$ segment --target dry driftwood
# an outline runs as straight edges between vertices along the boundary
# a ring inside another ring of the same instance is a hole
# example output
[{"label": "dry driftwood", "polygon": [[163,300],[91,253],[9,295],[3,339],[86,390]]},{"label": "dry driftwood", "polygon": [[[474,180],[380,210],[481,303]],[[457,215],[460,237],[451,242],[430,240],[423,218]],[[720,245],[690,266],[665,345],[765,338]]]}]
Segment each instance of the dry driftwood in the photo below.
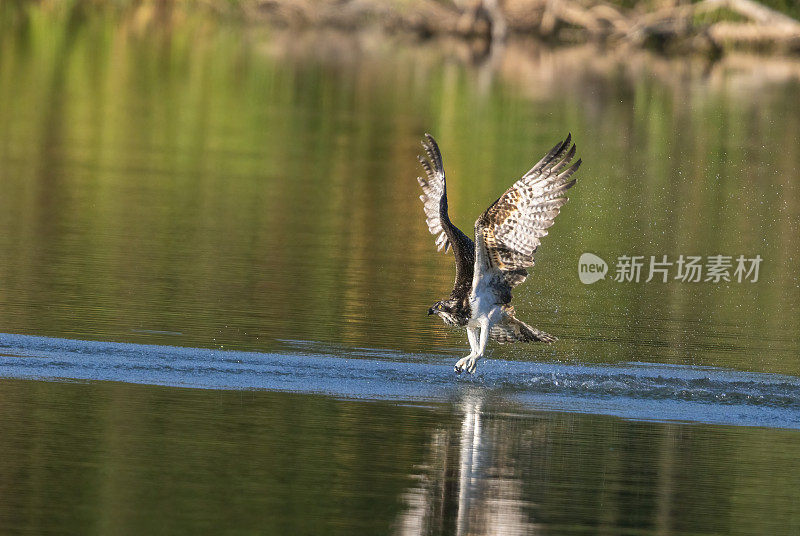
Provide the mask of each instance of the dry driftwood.
[{"label": "dry driftwood", "polygon": [[[357,27],[367,23],[378,24],[389,30],[408,29],[422,35],[451,34],[497,41],[503,40],[510,32],[538,35],[545,38],[614,41],[644,46],[685,49],[707,48],[717,50],[741,47],[767,49],[786,52],[800,52],[800,22],[764,6],[754,0],[703,0],[697,3],[677,2],[666,8],[646,13],[635,10],[625,11],[602,0],[455,0],[448,2],[433,0],[409,0],[402,5],[378,0],[252,0],[258,12],[270,14],[271,18],[290,24],[297,22],[319,26]],[[743,17],[747,22],[697,23],[698,16],[725,8]]]},{"label": "dry driftwood", "polygon": [[[578,0],[540,0],[544,7],[538,31],[543,36],[554,36],[562,27],[579,27],[589,38],[608,40],[623,40],[637,45],[679,43],[695,47],[701,42],[718,49],[741,47],[756,48],[768,48],[785,51],[800,51],[800,22],[751,0],[706,0],[696,3],[682,3],[649,13],[624,13],[613,6],[598,1],[588,8]],[[695,16],[724,8],[738,14],[748,20],[741,23],[721,22],[710,25],[699,25],[694,22]]]},{"label": "dry driftwood", "polygon": [[771,26],[720,22],[708,27],[708,34],[714,42],[725,48],[744,48],[756,50],[768,49],[788,53],[795,53],[800,52],[800,32],[786,26]]}]

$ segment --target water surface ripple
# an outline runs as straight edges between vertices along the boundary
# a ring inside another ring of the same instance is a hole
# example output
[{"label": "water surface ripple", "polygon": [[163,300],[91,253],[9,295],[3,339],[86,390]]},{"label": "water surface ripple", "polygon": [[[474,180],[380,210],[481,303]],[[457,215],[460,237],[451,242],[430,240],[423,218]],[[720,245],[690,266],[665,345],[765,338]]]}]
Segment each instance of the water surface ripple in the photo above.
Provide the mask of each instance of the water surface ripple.
[{"label": "water surface ripple", "polygon": [[784,375],[744,372],[718,368],[639,363],[619,365],[577,365],[489,359],[482,362],[475,376],[457,376],[452,372],[453,356],[408,354],[370,348],[348,348],[303,341],[284,341],[286,352],[266,353],[76,340],[0,333],[0,377],[57,380],[107,381],[211,389],[254,389],[328,394],[336,397],[406,401],[448,401],[470,389],[479,389],[517,401],[532,410],[549,410],[614,415],[630,419],[695,422],[800,429],[800,378]]}]

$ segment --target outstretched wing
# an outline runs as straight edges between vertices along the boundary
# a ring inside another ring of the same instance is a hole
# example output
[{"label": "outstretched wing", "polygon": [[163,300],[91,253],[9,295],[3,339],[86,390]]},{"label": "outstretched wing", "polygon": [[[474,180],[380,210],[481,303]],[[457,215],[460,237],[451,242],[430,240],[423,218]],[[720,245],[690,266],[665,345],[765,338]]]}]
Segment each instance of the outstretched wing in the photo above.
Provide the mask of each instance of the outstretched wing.
[{"label": "outstretched wing", "polygon": [[481,250],[478,255],[481,261],[476,268],[493,278],[495,287],[505,302],[510,301],[510,290],[524,281],[527,276],[527,268],[534,266],[534,253],[567,199],[563,194],[576,182],[571,177],[581,164],[581,159],[570,165],[576,151],[575,144],[570,148],[571,134],[566,139],[558,144],[484,212],[476,222],[476,240]]},{"label": "outstretched wing", "polygon": [[431,134],[425,134],[425,139],[421,142],[428,158],[418,157],[426,173],[426,177],[417,177],[423,193],[420,197],[422,201],[427,223],[429,230],[436,238],[436,243],[439,251],[453,248],[456,264],[456,277],[453,291],[451,296],[462,298],[468,296],[472,281],[474,265],[474,242],[454,225],[449,219],[445,176],[441,154],[437,144]]}]

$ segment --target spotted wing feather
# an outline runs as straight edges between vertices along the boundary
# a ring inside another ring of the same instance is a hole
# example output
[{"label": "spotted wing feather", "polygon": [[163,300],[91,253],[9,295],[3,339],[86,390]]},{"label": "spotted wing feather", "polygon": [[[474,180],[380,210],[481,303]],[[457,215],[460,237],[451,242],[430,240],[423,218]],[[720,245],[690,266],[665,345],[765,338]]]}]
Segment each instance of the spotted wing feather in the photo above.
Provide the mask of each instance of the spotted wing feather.
[{"label": "spotted wing feather", "polygon": [[465,300],[469,293],[473,276],[475,249],[473,241],[452,223],[449,217],[445,175],[441,153],[435,140],[430,134],[426,134],[422,144],[425,151],[425,157],[417,156],[425,172],[425,176],[417,178],[423,193],[420,195],[429,231],[436,237],[436,244],[439,251],[453,249],[456,263],[456,277],[451,297]]},{"label": "spotted wing feather", "polygon": [[445,175],[440,152],[437,145],[432,136],[426,134],[422,144],[428,158],[419,155],[418,159],[427,176],[417,178],[423,192],[420,196],[429,230],[436,238],[436,243],[438,250],[447,252],[452,244],[445,230],[447,216],[447,204]]},{"label": "spotted wing feather", "polygon": [[571,177],[582,163],[580,159],[570,166],[576,151],[575,145],[570,148],[571,135],[558,144],[486,210],[476,223],[476,231],[484,248],[488,268],[501,271],[507,285],[512,288],[525,280],[526,270],[534,265],[534,253],[567,199],[563,194],[576,183]]}]

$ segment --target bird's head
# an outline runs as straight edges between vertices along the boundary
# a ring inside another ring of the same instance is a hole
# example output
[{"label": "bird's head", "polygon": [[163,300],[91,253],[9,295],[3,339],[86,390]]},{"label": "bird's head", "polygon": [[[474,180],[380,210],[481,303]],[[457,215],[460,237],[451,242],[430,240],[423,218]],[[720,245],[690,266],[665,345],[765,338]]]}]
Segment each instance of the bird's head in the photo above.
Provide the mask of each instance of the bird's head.
[{"label": "bird's head", "polygon": [[439,315],[447,324],[456,325],[458,324],[454,310],[455,304],[452,300],[444,300],[435,302],[428,310],[428,315]]}]

